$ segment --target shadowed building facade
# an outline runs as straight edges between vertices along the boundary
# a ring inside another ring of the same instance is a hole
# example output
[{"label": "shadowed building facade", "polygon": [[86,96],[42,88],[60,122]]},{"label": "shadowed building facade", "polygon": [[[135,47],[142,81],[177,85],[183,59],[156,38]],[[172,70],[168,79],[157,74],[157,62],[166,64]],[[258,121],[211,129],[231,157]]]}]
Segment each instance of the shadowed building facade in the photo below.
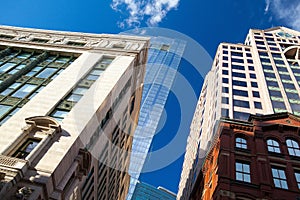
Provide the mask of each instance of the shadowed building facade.
[{"label": "shadowed building facade", "polygon": [[221,117],[240,120],[247,120],[250,114],[255,114],[260,115],[289,112],[300,116],[300,103],[300,63],[299,56],[300,33],[294,30],[283,27],[277,27],[264,30],[251,29],[246,38],[244,44],[221,43],[218,47],[211,71],[206,76],[190,129],[190,133],[188,137],[185,157],[178,192],[177,199],[188,199],[204,161],[210,147]]},{"label": "shadowed building facade", "polygon": [[139,112],[149,39],[144,37],[101,34],[90,34],[30,29],[2,26],[0,30],[0,146],[0,199],[125,199],[128,191],[130,178],[128,172],[132,142],[132,136],[136,127]]}]

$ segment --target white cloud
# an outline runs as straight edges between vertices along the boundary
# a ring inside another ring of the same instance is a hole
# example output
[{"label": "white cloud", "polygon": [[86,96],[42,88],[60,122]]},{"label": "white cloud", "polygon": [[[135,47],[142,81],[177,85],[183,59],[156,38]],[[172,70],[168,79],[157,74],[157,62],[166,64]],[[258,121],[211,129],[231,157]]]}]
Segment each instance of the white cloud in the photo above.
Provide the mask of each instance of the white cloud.
[{"label": "white cloud", "polygon": [[166,16],[169,11],[173,9],[176,9],[179,3],[179,0],[112,0],[112,2],[111,6],[114,10],[122,13],[127,12],[128,12],[128,18],[119,24],[121,27],[126,25],[131,26],[139,26],[142,20],[146,19],[149,26],[154,26],[161,22]]},{"label": "white cloud", "polygon": [[280,20],[283,20],[287,25],[292,27],[293,29],[300,30],[300,1],[298,0],[265,0],[266,4],[265,12],[266,12],[270,11],[274,16],[276,18]]}]

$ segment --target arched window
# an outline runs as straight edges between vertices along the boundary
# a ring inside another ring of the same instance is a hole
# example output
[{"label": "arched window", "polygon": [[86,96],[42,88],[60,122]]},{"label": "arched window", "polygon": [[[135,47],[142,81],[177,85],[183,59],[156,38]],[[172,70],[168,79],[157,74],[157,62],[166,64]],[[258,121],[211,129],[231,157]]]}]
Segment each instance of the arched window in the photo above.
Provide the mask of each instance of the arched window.
[{"label": "arched window", "polygon": [[247,143],[246,139],[239,137],[237,137],[235,141],[235,146],[238,148],[247,149]]},{"label": "arched window", "polygon": [[267,142],[268,151],[270,152],[281,153],[280,149],[279,144],[278,142],[272,139],[268,139]]},{"label": "arched window", "polygon": [[289,155],[296,156],[300,157],[300,151],[298,142],[292,139],[287,139],[286,142],[288,149]]}]

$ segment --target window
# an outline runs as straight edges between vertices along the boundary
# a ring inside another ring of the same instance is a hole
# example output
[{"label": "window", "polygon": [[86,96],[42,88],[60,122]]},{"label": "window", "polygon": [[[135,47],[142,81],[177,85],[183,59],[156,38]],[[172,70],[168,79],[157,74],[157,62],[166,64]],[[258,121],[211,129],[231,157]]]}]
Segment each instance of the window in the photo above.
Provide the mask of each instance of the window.
[{"label": "window", "polygon": [[298,142],[292,139],[287,139],[286,142],[288,149],[289,155],[300,157],[300,151]]},{"label": "window", "polygon": [[32,138],[28,138],[30,139],[27,139],[13,155],[13,157],[19,158],[21,159],[25,159],[32,151],[38,144],[40,141],[40,139]]},{"label": "window", "polygon": [[237,137],[236,140],[236,145],[234,145],[238,148],[247,149],[247,143],[246,139],[239,137]]},{"label": "window", "polygon": [[229,117],[229,109],[222,108],[221,111],[222,118],[223,117]]},{"label": "window", "polygon": [[279,144],[278,142],[272,139],[268,139],[267,142],[268,151],[270,152],[281,153],[280,149]]},{"label": "window", "polygon": [[234,80],[233,79],[232,84],[238,86],[247,87],[247,83],[244,81],[240,81]]},{"label": "window", "polygon": [[242,96],[244,97],[248,97],[248,91],[239,90],[235,89],[233,89],[233,95]]},{"label": "window", "polygon": [[261,102],[254,102],[255,108],[260,109],[262,109],[262,106]]},{"label": "window", "polygon": [[253,97],[257,97],[260,98],[260,95],[258,91],[254,91],[252,92],[253,96]]},{"label": "window", "polygon": [[251,86],[257,88],[258,86],[257,82],[251,82]]},{"label": "window", "polygon": [[37,85],[30,84],[26,84],[23,86],[12,95],[14,97],[23,98],[25,97],[34,90],[37,86]]},{"label": "window", "polygon": [[232,64],[232,69],[243,70],[245,70],[244,66],[243,66]]},{"label": "window", "polygon": [[232,76],[235,77],[246,78],[246,75],[244,73],[232,72]]},{"label": "window", "polygon": [[249,113],[240,112],[236,111],[233,112],[233,117],[234,119],[243,120],[248,120],[249,116]]},{"label": "window", "polygon": [[235,163],[236,171],[236,180],[237,180],[250,183],[251,182],[250,175],[250,165],[245,163],[239,162],[239,161]]},{"label": "window", "polygon": [[279,188],[288,189],[286,178],[284,170],[275,168],[272,168],[272,174],[275,187]]},{"label": "window", "polygon": [[222,97],[222,103],[225,104],[229,104],[229,98],[227,97]]},{"label": "window", "polygon": [[227,87],[222,87],[222,92],[225,93],[229,93],[229,88]]},{"label": "window", "polygon": [[254,74],[250,74],[250,78],[254,78],[255,80],[256,76],[255,74]]},{"label": "window", "polygon": [[295,172],[295,176],[297,183],[299,190],[300,188],[300,172]]},{"label": "window", "polygon": [[224,83],[228,83],[229,82],[228,78],[222,78],[222,82]]},{"label": "window", "polygon": [[250,108],[249,103],[248,101],[238,100],[234,100],[233,103],[234,106],[242,107],[246,108]]}]

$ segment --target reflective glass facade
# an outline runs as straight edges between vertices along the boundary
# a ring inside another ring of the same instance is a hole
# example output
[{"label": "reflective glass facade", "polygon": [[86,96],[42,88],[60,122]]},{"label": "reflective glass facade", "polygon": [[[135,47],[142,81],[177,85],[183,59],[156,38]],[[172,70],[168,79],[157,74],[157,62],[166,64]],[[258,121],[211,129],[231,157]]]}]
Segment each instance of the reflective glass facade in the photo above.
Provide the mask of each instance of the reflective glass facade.
[{"label": "reflective glass facade", "polygon": [[175,194],[173,194],[165,189],[160,187],[156,188],[150,185],[143,183],[138,182],[136,186],[136,188],[132,197],[132,200],[175,200],[176,198]]},{"label": "reflective glass facade", "polygon": [[134,135],[129,172],[131,179],[129,193],[127,199],[131,199],[133,193],[142,169],[154,135],[161,115],[178,68],[185,46],[185,42],[168,38],[161,37],[151,38],[150,46],[148,53],[148,62],[146,67],[146,71],[139,118],[138,124]]}]

